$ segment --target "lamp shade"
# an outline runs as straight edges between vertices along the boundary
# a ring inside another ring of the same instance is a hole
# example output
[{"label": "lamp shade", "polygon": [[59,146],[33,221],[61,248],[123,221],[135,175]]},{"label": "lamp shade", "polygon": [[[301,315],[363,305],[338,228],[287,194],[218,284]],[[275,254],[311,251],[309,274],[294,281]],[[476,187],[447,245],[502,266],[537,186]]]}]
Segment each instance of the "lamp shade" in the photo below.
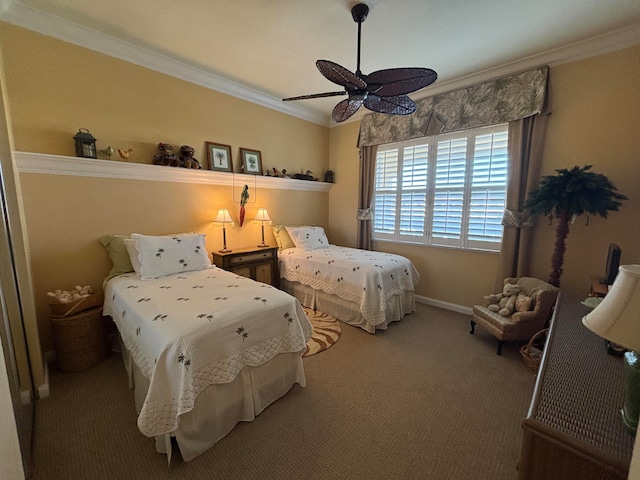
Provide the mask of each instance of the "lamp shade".
[{"label": "lamp shade", "polygon": [[216,217],[213,222],[213,225],[217,227],[231,227],[235,224],[232,218],[231,218],[228,210],[226,209],[220,209]]},{"label": "lamp shade", "polygon": [[603,301],[591,312],[584,317],[582,321],[584,325],[599,336],[630,350],[640,351],[640,265],[623,265],[619,267],[619,272],[612,286]]},{"label": "lamp shade", "polygon": [[255,218],[254,219],[254,223],[263,225],[267,224],[267,225],[271,224],[271,220],[266,209],[264,208],[259,208]]}]

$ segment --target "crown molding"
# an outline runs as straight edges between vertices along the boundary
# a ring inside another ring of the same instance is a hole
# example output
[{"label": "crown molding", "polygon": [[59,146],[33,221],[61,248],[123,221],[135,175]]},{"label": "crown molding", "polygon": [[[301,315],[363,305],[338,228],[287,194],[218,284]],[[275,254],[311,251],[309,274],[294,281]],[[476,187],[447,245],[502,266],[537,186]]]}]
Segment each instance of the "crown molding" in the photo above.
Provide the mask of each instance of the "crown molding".
[{"label": "crown molding", "polygon": [[242,84],[229,80],[211,72],[136,45],[23,4],[18,1],[0,0],[0,19],[9,23],[131,63],[231,96],[260,105],[273,110],[324,126],[329,126],[329,120],[327,116],[295,104],[283,102],[280,98],[274,97]]},{"label": "crown molding", "polygon": [[251,183],[260,188],[271,189],[328,192],[334,184],[317,181],[309,181],[285,178],[221,172],[160,166],[156,165],[64,156],[27,152],[14,152],[17,167],[20,174],[38,174],[80,176],[88,177],[185,183],[231,186],[241,184]]},{"label": "crown molding", "polygon": [[[23,4],[17,0],[0,0],[0,19],[9,23],[126,61],[222,93],[266,107],[319,125],[332,127],[360,120],[366,113],[358,112],[345,122],[337,123],[328,116],[266,94],[255,89],[227,79],[216,74],[78,24]],[[506,63],[467,75],[432,85],[413,98],[417,100],[463,88],[544,65],[552,67],[607,53],[635,45],[640,43],[640,27],[636,24],[628,27]]]}]

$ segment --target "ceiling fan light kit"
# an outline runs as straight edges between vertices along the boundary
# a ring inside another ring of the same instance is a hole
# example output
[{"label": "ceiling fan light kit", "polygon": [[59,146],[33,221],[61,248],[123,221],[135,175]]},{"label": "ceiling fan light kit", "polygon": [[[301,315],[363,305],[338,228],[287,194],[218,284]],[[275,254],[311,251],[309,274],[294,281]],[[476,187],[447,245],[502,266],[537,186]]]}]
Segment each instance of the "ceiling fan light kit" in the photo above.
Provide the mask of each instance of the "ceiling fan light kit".
[{"label": "ceiling fan light kit", "polygon": [[362,2],[352,7],[351,11],[353,19],[358,25],[357,71],[354,73],[338,64],[327,60],[317,60],[316,65],[321,74],[330,81],[343,87],[345,91],[327,92],[286,98],[282,101],[289,101],[348,95],[348,98],[338,103],[334,108],[332,114],[333,121],[343,122],[357,112],[363,104],[366,108],[375,112],[394,115],[407,115],[413,113],[416,109],[416,104],[407,95],[434,83],[437,78],[437,73],[433,69],[415,67],[407,68],[398,68],[379,70],[367,75],[362,74],[360,69],[361,27],[369,12],[369,7]]}]

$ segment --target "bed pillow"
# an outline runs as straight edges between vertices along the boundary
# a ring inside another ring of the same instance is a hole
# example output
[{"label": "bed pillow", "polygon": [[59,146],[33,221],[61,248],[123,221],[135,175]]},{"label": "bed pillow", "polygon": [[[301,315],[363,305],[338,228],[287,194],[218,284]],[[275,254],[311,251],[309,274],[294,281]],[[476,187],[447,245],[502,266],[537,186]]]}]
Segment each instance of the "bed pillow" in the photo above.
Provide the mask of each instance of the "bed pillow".
[{"label": "bed pillow", "polygon": [[181,234],[166,236],[150,236],[138,234],[130,235],[134,240],[140,267],[139,278],[144,279],[158,278],[176,273],[199,270],[211,266],[211,262],[208,257],[205,244],[205,234]]},{"label": "bed pillow", "polygon": [[126,247],[133,270],[140,277],[141,264],[136,246],[135,240],[132,238],[125,238],[124,243]]},{"label": "bed pillow", "polygon": [[124,244],[125,239],[130,239],[130,235],[104,235],[98,239],[107,252],[112,263],[112,267],[106,279],[106,281],[116,276],[134,271],[125,243]]},{"label": "bed pillow", "polygon": [[273,233],[280,251],[291,248],[293,248],[296,246],[286,229],[285,225],[273,225],[272,228]]},{"label": "bed pillow", "polygon": [[329,246],[329,243],[323,228],[321,227],[306,226],[302,227],[286,227],[286,229],[294,243],[296,247],[306,249],[314,249],[325,248]]},{"label": "bed pillow", "polygon": [[532,310],[532,298],[527,296],[522,293],[518,293],[515,303],[515,310],[518,312],[524,312]]}]

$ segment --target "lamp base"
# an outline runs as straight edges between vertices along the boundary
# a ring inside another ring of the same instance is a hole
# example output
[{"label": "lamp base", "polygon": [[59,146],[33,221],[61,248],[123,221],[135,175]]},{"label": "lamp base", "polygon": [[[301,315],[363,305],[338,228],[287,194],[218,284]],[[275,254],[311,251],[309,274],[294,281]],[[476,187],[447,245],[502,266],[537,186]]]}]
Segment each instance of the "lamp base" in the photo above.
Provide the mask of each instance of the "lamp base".
[{"label": "lamp base", "polygon": [[624,355],[624,379],[625,383],[624,404],[623,408],[621,412],[625,426],[634,434],[637,430],[640,413],[640,360],[636,351],[627,351]]},{"label": "lamp base", "polygon": [[233,251],[231,249],[227,249],[225,248],[218,251],[221,253],[228,253]]},{"label": "lamp base", "polygon": [[258,247],[263,248],[269,247],[269,245],[264,243],[263,244],[259,244]]}]

